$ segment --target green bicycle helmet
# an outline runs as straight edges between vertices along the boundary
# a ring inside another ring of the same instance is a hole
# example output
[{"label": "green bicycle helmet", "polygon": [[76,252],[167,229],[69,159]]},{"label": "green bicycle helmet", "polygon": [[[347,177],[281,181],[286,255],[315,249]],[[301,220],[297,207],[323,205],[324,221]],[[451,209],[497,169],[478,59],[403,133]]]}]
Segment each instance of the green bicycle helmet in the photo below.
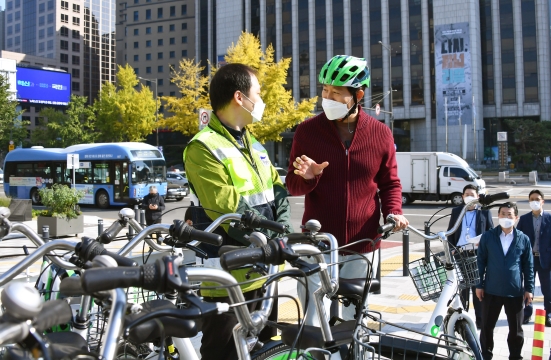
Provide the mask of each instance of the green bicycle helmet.
[{"label": "green bicycle helmet", "polygon": [[370,72],[365,58],[359,58],[351,56],[341,55],[336,55],[325,64],[321,70],[319,77],[319,82],[324,85],[341,86],[357,88],[364,86],[369,87],[370,83]]}]

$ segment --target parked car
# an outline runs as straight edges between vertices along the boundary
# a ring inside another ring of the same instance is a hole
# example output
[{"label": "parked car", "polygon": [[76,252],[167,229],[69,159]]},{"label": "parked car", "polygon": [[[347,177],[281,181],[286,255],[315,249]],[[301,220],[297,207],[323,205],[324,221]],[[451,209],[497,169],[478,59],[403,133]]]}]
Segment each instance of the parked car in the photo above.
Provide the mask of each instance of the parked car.
[{"label": "parked car", "polygon": [[167,176],[168,188],[175,187],[181,187],[179,186],[188,187],[188,182],[185,172],[167,172]]},{"label": "parked car", "polygon": [[284,185],[285,185],[285,181],[287,173],[287,170],[280,167],[277,167],[275,168],[279,175]]},{"label": "parked car", "polygon": [[4,173],[2,169],[0,169],[0,183],[3,183]]},{"label": "parked car", "polygon": [[174,187],[170,188],[170,186],[167,190],[167,195],[166,193],[165,199],[168,200],[173,199],[179,201],[183,200],[184,198],[187,194],[187,188],[183,187]]}]

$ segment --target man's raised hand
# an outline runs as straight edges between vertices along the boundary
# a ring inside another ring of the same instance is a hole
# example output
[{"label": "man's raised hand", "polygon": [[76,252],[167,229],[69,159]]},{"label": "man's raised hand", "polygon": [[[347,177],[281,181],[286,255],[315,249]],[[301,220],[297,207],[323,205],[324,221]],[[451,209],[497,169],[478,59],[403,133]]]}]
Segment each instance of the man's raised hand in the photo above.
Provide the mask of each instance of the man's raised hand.
[{"label": "man's raised hand", "polygon": [[293,163],[293,167],[295,168],[294,173],[302,177],[307,180],[312,179],[322,173],[324,168],[325,168],[330,164],[326,161],[318,165],[315,161],[304,155],[300,156],[302,157],[297,157]]}]

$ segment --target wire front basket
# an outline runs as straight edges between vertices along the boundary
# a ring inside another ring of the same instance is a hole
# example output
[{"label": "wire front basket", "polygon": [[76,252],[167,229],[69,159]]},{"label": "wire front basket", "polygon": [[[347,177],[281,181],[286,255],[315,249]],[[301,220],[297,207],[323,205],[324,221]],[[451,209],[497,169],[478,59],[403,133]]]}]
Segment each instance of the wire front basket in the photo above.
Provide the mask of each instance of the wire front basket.
[{"label": "wire front basket", "polygon": [[[458,282],[458,286],[461,290],[470,288],[479,284],[479,280],[480,280],[478,268],[476,250],[471,246],[466,246],[468,247],[454,248],[453,255],[456,275]],[[452,251],[452,247],[450,244],[450,251]]]},{"label": "wire front basket", "polygon": [[408,270],[411,277],[421,299],[425,301],[439,298],[442,291],[443,285],[447,279],[446,271],[443,264],[437,256],[432,255],[430,262],[425,261],[425,257],[411,262],[410,261]]}]

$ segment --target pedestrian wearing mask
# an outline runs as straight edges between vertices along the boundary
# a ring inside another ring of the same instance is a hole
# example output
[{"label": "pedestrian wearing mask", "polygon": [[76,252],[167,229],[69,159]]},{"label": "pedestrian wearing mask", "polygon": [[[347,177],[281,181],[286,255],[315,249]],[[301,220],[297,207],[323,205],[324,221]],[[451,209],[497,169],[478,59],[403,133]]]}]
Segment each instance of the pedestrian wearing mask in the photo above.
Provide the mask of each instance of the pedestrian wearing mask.
[{"label": "pedestrian wearing mask", "polygon": [[[162,221],[162,213],[165,209],[165,205],[163,197],[158,194],[158,191],[156,186],[153,185],[149,187],[149,194],[144,197],[141,206],[145,211],[145,215],[146,225],[149,226],[155,224],[160,224]],[[160,233],[154,233],[152,237],[155,238],[159,243],[160,237]]]},{"label": "pedestrian wearing mask", "polygon": [[[456,232],[448,237],[449,243],[456,247],[462,247],[468,245],[473,239],[494,227],[491,215],[489,210],[481,210],[475,205],[468,208],[462,221],[461,225]],[[465,205],[474,200],[479,198],[478,190],[475,185],[470,184],[463,187],[463,199]],[[476,287],[472,286],[472,293],[473,299],[472,301],[475,312],[477,329],[481,329],[481,306],[480,302],[476,296]],[[454,226],[464,206],[459,206],[452,209],[451,215],[448,227],[448,231]],[[462,291],[461,298],[465,310],[469,311],[469,298],[471,289],[467,288]]]},{"label": "pedestrian wearing mask", "polygon": [[483,234],[480,241],[477,258],[480,280],[475,293],[482,304],[482,326],[480,334],[480,341],[482,353],[485,360],[490,360],[494,357],[492,352],[494,347],[493,333],[502,308],[504,307],[509,329],[507,341],[509,349],[509,359],[513,360],[522,359],[521,353],[524,342],[522,325],[524,303],[531,304],[533,297],[534,285],[533,262],[532,248],[528,236],[514,227],[518,217],[518,209],[516,204],[508,202],[500,204],[498,212],[499,226]]},{"label": "pedestrian wearing mask", "polygon": [[[537,273],[544,298],[544,306],[546,313],[545,327],[551,327],[551,214],[543,211],[544,195],[540,190],[534,189],[529,194],[529,205],[532,210],[531,212],[521,216],[517,228],[523,232],[529,237],[532,247],[534,258],[534,274]],[[523,323],[526,324],[530,321],[533,310],[532,305],[527,304],[524,310],[524,319]]]}]

